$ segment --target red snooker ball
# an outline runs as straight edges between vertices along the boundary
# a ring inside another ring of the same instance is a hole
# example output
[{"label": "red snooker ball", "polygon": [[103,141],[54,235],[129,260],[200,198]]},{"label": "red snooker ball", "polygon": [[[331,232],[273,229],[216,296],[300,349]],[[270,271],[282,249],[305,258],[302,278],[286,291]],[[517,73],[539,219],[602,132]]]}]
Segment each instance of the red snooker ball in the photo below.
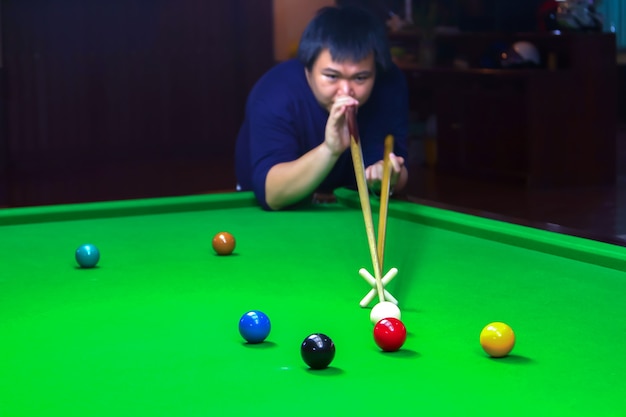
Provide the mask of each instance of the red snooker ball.
[{"label": "red snooker ball", "polygon": [[380,320],[374,327],[374,339],[377,345],[385,352],[393,352],[399,350],[406,340],[407,333],[405,325],[398,319],[391,317]]},{"label": "red snooker ball", "polygon": [[218,255],[230,255],[233,251],[235,247],[235,239],[233,235],[227,232],[218,232],[213,238],[212,242],[212,246],[215,251]]}]

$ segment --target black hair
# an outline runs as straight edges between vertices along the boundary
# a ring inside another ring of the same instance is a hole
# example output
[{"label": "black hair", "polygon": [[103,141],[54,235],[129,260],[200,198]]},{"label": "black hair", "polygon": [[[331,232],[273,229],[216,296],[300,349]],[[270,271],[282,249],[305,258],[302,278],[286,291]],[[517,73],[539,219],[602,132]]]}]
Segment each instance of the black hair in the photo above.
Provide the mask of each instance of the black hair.
[{"label": "black hair", "polygon": [[332,59],[337,62],[342,62],[349,60],[356,62],[363,60],[373,52],[376,65],[379,71],[384,72],[391,66],[391,58],[386,29],[382,20],[365,9],[353,6],[343,7],[323,7],[309,23],[303,33],[299,45],[297,57],[307,69],[311,70],[322,49],[329,49]]}]

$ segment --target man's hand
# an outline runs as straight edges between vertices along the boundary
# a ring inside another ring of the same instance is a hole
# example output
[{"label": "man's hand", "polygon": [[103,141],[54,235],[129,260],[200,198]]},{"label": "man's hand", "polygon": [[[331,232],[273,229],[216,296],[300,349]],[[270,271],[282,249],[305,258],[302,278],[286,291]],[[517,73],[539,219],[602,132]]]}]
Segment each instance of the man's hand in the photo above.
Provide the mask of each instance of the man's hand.
[{"label": "man's hand", "polygon": [[[392,187],[399,186],[401,189],[404,185],[405,179],[401,178],[405,176],[406,170],[404,166],[404,157],[396,156],[394,153],[390,153],[391,175],[390,183]],[[379,192],[381,188],[381,184],[383,177],[383,159],[369,166],[365,169],[365,174],[368,185],[370,189],[376,192]]]},{"label": "man's hand", "polygon": [[328,119],[326,124],[324,145],[325,144],[333,155],[337,156],[344,152],[350,145],[350,136],[347,123],[346,112],[348,107],[358,106],[358,101],[352,97],[347,95],[343,95],[337,97],[330,110]]}]

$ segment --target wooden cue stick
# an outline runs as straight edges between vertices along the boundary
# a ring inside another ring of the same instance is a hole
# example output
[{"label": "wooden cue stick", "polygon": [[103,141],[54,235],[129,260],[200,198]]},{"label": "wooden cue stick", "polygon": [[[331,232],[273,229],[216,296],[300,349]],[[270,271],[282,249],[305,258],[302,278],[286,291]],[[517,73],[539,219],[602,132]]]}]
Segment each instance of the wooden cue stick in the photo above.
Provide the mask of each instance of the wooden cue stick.
[{"label": "wooden cue stick", "polygon": [[390,154],[393,150],[394,143],[394,139],[392,135],[388,135],[385,139],[384,147],[383,174],[381,186],[378,227],[378,256],[382,274],[384,263],[384,258],[388,205],[390,194],[391,165]]},{"label": "wooden cue stick", "polygon": [[370,253],[373,265],[379,302],[384,302],[384,288],[382,282],[381,269],[376,248],[376,241],[368,189],[366,179],[361,147],[356,126],[355,109],[350,107],[346,113],[350,135],[350,145],[357,186],[363,214]]}]

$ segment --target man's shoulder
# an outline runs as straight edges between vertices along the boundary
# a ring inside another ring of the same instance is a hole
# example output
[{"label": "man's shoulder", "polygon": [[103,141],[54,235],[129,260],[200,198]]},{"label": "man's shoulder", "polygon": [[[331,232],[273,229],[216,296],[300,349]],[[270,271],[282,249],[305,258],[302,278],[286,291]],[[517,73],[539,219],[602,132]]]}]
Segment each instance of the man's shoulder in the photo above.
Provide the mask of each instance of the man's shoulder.
[{"label": "man's shoulder", "polygon": [[394,118],[399,114],[404,114],[408,109],[408,86],[405,75],[397,66],[394,65],[377,78],[371,96],[359,112],[364,114],[363,120],[367,120],[370,123],[387,123],[389,118]]},{"label": "man's shoulder", "polygon": [[265,73],[258,81],[255,85],[254,90],[265,92],[267,91],[274,92],[288,92],[305,86],[304,66],[299,61],[295,60],[289,60],[277,64]]},{"label": "man's shoulder", "polygon": [[255,85],[250,93],[247,103],[247,107],[248,111],[252,111],[273,114],[282,114],[294,108],[294,103],[300,103],[311,95],[310,90],[304,72],[304,68],[302,64],[295,60],[289,60],[278,64],[263,75]]}]

